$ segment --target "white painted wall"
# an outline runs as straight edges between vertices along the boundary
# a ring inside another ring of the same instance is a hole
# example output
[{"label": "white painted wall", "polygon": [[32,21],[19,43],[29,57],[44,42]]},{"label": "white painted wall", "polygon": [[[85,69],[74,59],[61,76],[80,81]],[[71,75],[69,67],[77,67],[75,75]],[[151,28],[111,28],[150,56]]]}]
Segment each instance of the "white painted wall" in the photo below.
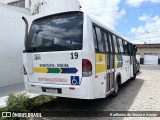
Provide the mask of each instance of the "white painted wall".
[{"label": "white painted wall", "polygon": [[[26,16],[26,14],[30,14],[29,10],[28,10],[24,8],[18,8],[0,4],[0,11],[4,11],[0,13],[0,87],[3,87],[21,83],[23,83],[23,67],[22,52],[24,48],[24,47],[25,25],[23,19],[22,21],[22,16]],[[31,6],[29,6],[29,0],[26,0],[26,7],[30,8],[32,13],[33,13],[37,10],[36,9],[39,4],[38,10],[39,8],[39,14],[32,16],[27,16],[27,19],[29,22],[30,25],[32,21],[33,20],[40,17],[61,12],[70,11],[74,11],[79,10],[79,4],[77,0],[57,0],[59,1],[51,0],[31,0]]]},{"label": "white painted wall", "polygon": [[144,55],[144,64],[153,65],[158,65],[158,55],[153,55],[155,54],[151,55]]},{"label": "white painted wall", "polygon": [[25,7],[30,9],[32,14],[36,14],[39,13],[45,16],[46,15],[52,14],[60,12],[71,11],[75,11],[79,10],[79,4],[78,0],[25,0]]},{"label": "white painted wall", "polygon": [[23,83],[23,72],[22,53],[24,46],[24,41],[25,25],[23,21],[22,20],[22,16],[25,14],[21,14],[12,9],[7,9],[9,8],[4,6],[6,5],[0,5],[0,11],[4,11],[2,12],[0,12],[0,51],[0,87],[2,87],[16,84]]}]

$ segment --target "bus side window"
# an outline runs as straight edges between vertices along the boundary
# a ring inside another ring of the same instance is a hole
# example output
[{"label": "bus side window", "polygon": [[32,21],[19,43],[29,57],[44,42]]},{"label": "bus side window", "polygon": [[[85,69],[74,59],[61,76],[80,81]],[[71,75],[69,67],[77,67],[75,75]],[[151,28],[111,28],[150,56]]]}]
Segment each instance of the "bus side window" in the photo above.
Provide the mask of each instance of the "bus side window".
[{"label": "bus side window", "polygon": [[124,51],[122,39],[119,38],[118,40],[119,40],[120,51],[123,55],[124,53]]},{"label": "bus side window", "polygon": [[132,44],[128,43],[129,51],[128,49],[129,55],[130,57],[131,55],[131,45]]},{"label": "bus side window", "polygon": [[121,52],[119,42],[118,37],[116,37],[117,44],[118,52],[119,54]]},{"label": "bus side window", "polygon": [[113,51],[113,46],[112,39],[110,34],[108,34],[110,46],[110,50],[111,54]]},{"label": "bus side window", "polygon": [[95,30],[96,30],[96,34],[98,43],[98,52],[103,53],[105,52],[104,48],[104,44],[102,38],[101,32],[100,28],[96,27]]},{"label": "bus side window", "polygon": [[118,53],[118,49],[116,37],[117,36],[113,35],[113,39],[114,45],[115,53]]},{"label": "bus side window", "polygon": [[129,48],[128,50],[129,46],[128,48],[128,43],[125,41],[123,41],[124,47],[124,53],[127,55],[129,55]]},{"label": "bus side window", "polygon": [[93,35],[94,43],[95,51],[98,52],[98,42],[96,38],[96,34],[95,27],[94,25],[92,31],[93,29]]},{"label": "bus side window", "polygon": [[129,45],[131,46],[131,56],[133,56],[133,44]]},{"label": "bus side window", "polygon": [[110,52],[109,51],[109,44],[107,36],[103,31],[103,35],[105,44],[106,53]]},{"label": "bus side window", "polygon": [[111,49],[110,56],[110,69],[113,69],[114,67],[114,63],[113,60],[114,62],[114,57],[113,52],[114,54],[114,48],[113,50],[114,46],[114,43],[112,37],[112,35],[108,33],[108,35],[110,46],[110,51]]},{"label": "bus side window", "polygon": [[110,67],[110,52],[111,54],[110,50],[111,51],[109,38],[107,33],[105,32],[103,32],[103,33],[105,44],[106,51],[107,55],[107,68],[109,71]]}]

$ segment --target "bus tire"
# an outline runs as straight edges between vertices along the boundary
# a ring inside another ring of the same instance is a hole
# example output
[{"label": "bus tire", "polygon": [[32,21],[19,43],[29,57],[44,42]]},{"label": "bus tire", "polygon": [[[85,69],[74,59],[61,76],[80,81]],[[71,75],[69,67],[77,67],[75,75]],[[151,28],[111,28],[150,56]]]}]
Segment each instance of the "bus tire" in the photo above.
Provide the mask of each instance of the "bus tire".
[{"label": "bus tire", "polygon": [[118,93],[119,89],[119,82],[120,82],[118,78],[120,77],[117,77],[115,84],[114,90],[112,94],[111,95],[111,96],[116,97]]},{"label": "bus tire", "polygon": [[136,78],[136,73],[131,79],[131,80],[135,80]]}]

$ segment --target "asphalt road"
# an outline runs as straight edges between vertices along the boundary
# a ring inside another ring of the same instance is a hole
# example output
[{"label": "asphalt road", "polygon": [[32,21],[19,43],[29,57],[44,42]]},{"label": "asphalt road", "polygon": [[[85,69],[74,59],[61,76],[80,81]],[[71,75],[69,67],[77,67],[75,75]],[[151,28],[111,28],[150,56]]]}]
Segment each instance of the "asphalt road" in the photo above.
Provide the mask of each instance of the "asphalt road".
[{"label": "asphalt road", "polygon": [[[68,111],[68,110],[73,111],[102,111],[160,111],[160,70],[159,66],[141,66],[141,70],[138,74],[136,79],[134,80],[130,80],[121,86],[119,92],[118,96],[114,98],[110,96],[104,99],[92,100],[80,100],[76,99],[58,98],[48,103],[44,104],[41,108],[41,110],[51,111],[53,112],[49,112],[52,114],[54,113],[53,111]],[[70,118],[62,117],[53,117],[51,118],[42,118],[42,120],[68,120],[72,119],[79,120],[85,119],[84,120],[92,119],[90,120],[105,120],[103,119],[110,120],[160,120],[160,118],[156,118],[150,117],[152,118],[146,117],[113,117],[107,118],[109,117],[82,117],[84,118],[76,117],[73,118],[69,117]]]}]

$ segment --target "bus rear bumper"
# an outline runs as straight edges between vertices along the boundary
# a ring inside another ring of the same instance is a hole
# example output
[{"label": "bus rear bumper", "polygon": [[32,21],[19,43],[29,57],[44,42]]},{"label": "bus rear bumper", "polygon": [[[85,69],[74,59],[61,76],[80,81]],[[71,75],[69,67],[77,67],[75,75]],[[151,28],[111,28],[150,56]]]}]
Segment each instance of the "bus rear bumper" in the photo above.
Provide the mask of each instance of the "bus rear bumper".
[{"label": "bus rear bumper", "polygon": [[[91,97],[89,94],[89,90],[88,92],[87,86],[79,86],[63,85],[47,84],[35,83],[31,83],[27,81],[29,80],[25,79],[25,88],[26,92],[31,93],[43,95],[53,96],[60,97],[72,98],[83,99],[94,99],[94,97]],[[57,93],[47,92],[46,89],[56,89]]]}]

